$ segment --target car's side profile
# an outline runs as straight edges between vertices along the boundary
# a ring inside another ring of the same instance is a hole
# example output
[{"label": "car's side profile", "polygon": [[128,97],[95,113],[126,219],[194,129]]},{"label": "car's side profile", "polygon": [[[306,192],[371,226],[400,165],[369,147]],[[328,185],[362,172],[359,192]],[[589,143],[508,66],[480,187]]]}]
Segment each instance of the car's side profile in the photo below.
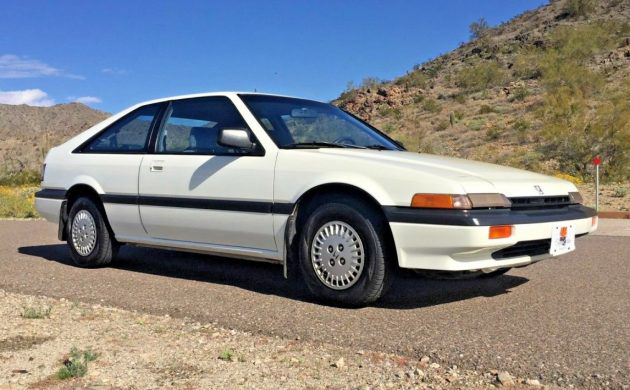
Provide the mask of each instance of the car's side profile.
[{"label": "car's side profile", "polygon": [[361,120],[327,103],[272,95],[228,92],[181,96],[141,103],[113,116],[51,150],[45,160],[41,191],[36,194],[36,206],[40,214],[59,225],[59,239],[67,240],[74,262],[84,267],[108,265],[121,244],[143,245],[275,262],[299,271],[310,290],[321,298],[354,305],[370,303],[381,296],[395,267],[486,275],[494,275],[575,249],[575,238],[597,229],[596,212],[582,205],[577,189],[569,182],[520,170],[472,161],[406,152],[401,145]]}]

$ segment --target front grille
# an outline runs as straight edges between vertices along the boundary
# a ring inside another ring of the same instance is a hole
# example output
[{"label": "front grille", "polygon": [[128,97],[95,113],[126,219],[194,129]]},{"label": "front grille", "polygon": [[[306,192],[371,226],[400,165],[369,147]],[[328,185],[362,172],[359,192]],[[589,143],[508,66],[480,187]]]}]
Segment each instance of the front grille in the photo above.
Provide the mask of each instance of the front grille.
[{"label": "front grille", "polygon": [[570,196],[566,195],[567,196],[548,196],[526,197],[513,197],[508,199],[511,201],[511,208],[515,210],[528,210],[557,208],[561,208],[571,204]]},{"label": "front grille", "polygon": [[539,239],[541,240],[521,241],[514,245],[502,249],[492,253],[492,258],[496,260],[500,260],[514,257],[525,256],[534,256],[548,254],[551,246],[551,239]]},{"label": "front grille", "polygon": [[[540,240],[521,241],[513,245],[494,252],[491,255],[493,259],[498,260],[506,259],[514,257],[527,256],[535,256],[547,254],[549,253],[551,244],[551,239],[538,239]],[[584,236],[588,233],[575,234],[576,239]]]}]

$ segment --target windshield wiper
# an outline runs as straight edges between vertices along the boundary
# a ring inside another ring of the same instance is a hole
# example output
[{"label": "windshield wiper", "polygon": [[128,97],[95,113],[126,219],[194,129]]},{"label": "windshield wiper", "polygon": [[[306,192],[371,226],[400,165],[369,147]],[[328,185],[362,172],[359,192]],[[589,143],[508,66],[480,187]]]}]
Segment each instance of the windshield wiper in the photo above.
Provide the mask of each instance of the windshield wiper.
[{"label": "windshield wiper", "polygon": [[357,145],[344,144],[329,142],[301,142],[299,143],[292,143],[282,146],[282,148],[290,149],[307,148],[318,148],[322,147],[343,148],[365,148]]},{"label": "windshield wiper", "polygon": [[391,150],[391,149],[382,145],[376,144],[371,145],[366,146],[364,147],[368,149],[381,150]]}]

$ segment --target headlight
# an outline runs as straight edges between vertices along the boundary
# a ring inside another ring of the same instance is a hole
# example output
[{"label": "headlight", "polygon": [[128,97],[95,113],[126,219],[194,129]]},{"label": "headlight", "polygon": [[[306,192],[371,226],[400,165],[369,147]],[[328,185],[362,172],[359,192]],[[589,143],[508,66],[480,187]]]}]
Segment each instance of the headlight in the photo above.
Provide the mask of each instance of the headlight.
[{"label": "headlight", "polygon": [[469,194],[468,196],[471,201],[473,208],[507,208],[511,207],[511,202],[505,195],[496,193],[477,193],[473,194]]},{"label": "headlight", "polygon": [[43,164],[42,165],[40,177],[42,183],[44,181],[46,165],[45,163]]},{"label": "headlight", "polygon": [[411,207],[418,208],[462,209],[483,208],[510,208],[511,202],[502,194],[485,194],[479,193],[466,195],[454,194],[415,194],[412,199],[411,203]]},{"label": "headlight", "polygon": [[581,204],[583,203],[583,199],[580,193],[578,192],[569,192],[569,196],[571,203],[576,204]]}]

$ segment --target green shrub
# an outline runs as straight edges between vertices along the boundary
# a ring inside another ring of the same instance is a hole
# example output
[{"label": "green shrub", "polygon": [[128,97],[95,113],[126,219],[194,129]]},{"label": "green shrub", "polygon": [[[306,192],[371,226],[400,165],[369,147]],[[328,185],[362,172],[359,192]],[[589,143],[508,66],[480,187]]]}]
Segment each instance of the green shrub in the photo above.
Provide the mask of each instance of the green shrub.
[{"label": "green shrub", "polygon": [[24,307],[22,312],[21,317],[27,319],[44,319],[49,318],[52,308],[50,307],[32,307]]},{"label": "green shrub", "polygon": [[414,71],[408,74],[397,79],[395,83],[398,85],[404,85],[402,86],[421,88],[423,89],[427,87],[428,76],[423,73],[424,72],[417,70],[419,71]]},{"label": "green shrub", "polygon": [[437,113],[441,111],[442,109],[441,105],[438,103],[433,99],[429,98],[430,99],[425,99],[422,103],[422,108],[426,111],[433,113]]},{"label": "green shrub", "polygon": [[626,180],[630,177],[630,107],[627,103],[630,99],[630,82],[626,82],[618,91],[608,94],[593,107],[592,101],[566,87],[548,91],[546,95],[542,111],[543,127],[543,134],[547,142],[546,151],[558,161],[566,172],[585,178],[591,174],[591,160],[594,155],[601,155],[605,166],[603,177],[607,179]]},{"label": "green shrub", "polygon": [[572,17],[586,17],[595,11],[597,4],[597,0],[567,0],[564,10]]},{"label": "green shrub", "polygon": [[56,375],[58,379],[63,380],[71,378],[76,378],[86,376],[88,369],[88,363],[97,359],[98,355],[93,352],[89,348],[85,351],[81,351],[74,347],[70,351],[69,357],[63,362],[64,366],[59,369]]},{"label": "green shrub", "polygon": [[440,120],[437,125],[436,127],[436,131],[442,131],[448,128],[449,124],[449,121],[444,120]]},{"label": "green shrub", "polygon": [[493,87],[499,86],[504,84],[506,80],[506,74],[497,62],[491,61],[484,61],[474,65],[467,66],[460,70],[457,76],[457,85],[467,92],[476,92],[486,90]]},{"label": "green shrub", "polygon": [[512,95],[510,99],[510,101],[521,101],[525,100],[526,97],[529,96],[529,91],[526,87],[522,86],[519,86],[514,89],[514,93]]},{"label": "green shrub", "polygon": [[477,113],[481,115],[491,113],[495,113],[497,112],[494,108],[489,106],[490,105],[482,105]]},{"label": "green shrub", "polygon": [[521,118],[517,120],[516,120],[512,126],[515,131],[519,132],[523,132],[527,130],[531,127],[531,124],[526,120]]},{"label": "green shrub", "polygon": [[378,110],[380,116],[387,118],[388,117],[392,117],[398,120],[402,118],[402,112],[400,108],[391,107],[389,106],[385,106]]},{"label": "green shrub", "polygon": [[442,70],[444,65],[441,63],[435,63],[425,68],[425,73],[431,78],[436,78],[441,70]]},{"label": "green shrub", "polygon": [[383,132],[389,134],[395,130],[395,128],[394,124],[390,123],[386,123],[382,128]]},{"label": "green shrub", "polygon": [[486,136],[488,140],[495,140],[499,138],[503,132],[503,129],[498,126],[494,125],[486,130]]},{"label": "green shrub", "polygon": [[627,103],[630,99],[630,79],[624,81],[621,88],[614,84],[607,84],[603,74],[589,67],[590,61],[594,55],[614,47],[620,36],[630,30],[627,23],[607,21],[604,23],[591,23],[577,27],[561,26],[554,30],[550,40],[552,44],[540,58],[542,73],[542,82],[545,92],[539,111],[542,121],[542,134],[547,142],[541,149],[556,160],[564,171],[572,175],[585,178],[591,175],[591,160],[594,155],[602,155],[606,169],[602,170],[605,180],[630,179],[630,108]]},{"label": "green shrub", "polygon": [[466,98],[465,94],[460,93],[454,95],[453,98],[457,103],[461,104],[465,104],[466,102]]},{"label": "green shrub", "polygon": [[471,119],[467,124],[467,126],[470,130],[477,131],[481,130],[485,125],[485,121],[481,119]]},{"label": "green shrub", "polygon": [[36,185],[40,185],[41,176],[39,172],[30,170],[29,170],[5,174],[4,176],[0,176],[0,186],[15,186]]},{"label": "green shrub", "polygon": [[543,155],[536,151],[532,151],[524,149],[520,149],[515,151],[509,155],[504,157],[505,158],[500,159],[499,163],[513,167],[517,168],[530,170],[535,171],[541,171],[541,163],[543,160]]},{"label": "green shrub", "polygon": [[235,355],[233,351],[229,350],[224,350],[219,354],[218,359],[225,361],[231,361],[235,360]]},{"label": "green shrub", "polygon": [[528,139],[528,131],[531,127],[531,125],[527,120],[523,119],[519,119],[512,124],[512,128],[516,133],[518,141],[522,143],[526,142]]},{"label": "green shrub", "polygon": [[523,80],[540,78],[542,75],[541,65],[539,59],[543,52],[543,51],[536,48],[532,48],[528,47],[519,51],[515,56],[511,70],[514,77],[518,79],[523,79]]}]

